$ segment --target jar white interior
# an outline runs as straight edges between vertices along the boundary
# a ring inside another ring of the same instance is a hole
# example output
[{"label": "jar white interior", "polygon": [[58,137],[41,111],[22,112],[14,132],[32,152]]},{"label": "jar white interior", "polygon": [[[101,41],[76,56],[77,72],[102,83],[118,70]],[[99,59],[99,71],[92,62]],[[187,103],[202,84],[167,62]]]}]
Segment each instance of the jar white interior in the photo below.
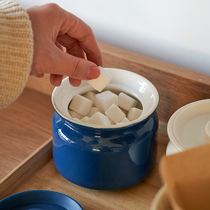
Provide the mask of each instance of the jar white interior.
[{"label": "jar white interior", "polygon": [[[145,78],[139,75],[122,69],[106,68],[106,69],[112,76],[112,80],[106,88],[110,90],[115,90],[126,93],[140,101],[143,107],[143,111],[141,115],[138,119],[131,122],[131,123],[135,123],[141,121],[145,119],[153,113],[157,107],[159,100],[159,96],[157,91],[154,85],[149,81]],[[76,121],[70,117],[68,111],[68,107],[69,103],[72,99],[75,94],[80,94],[82,95],[87,92],[91,91],[95,91],[86,81],[82,81],[81,85],[78,87],[74,87],[70,85],[68,78],[65,78],[60,86],[54,89],[52,95],[52,103],[55,109],[59,115],[66,119],[75,123],[80,124],[91,127],[101,128],[105,128],[122,127],[128,125],[128,124],[106,126],[90,124],[85,123]]]}]

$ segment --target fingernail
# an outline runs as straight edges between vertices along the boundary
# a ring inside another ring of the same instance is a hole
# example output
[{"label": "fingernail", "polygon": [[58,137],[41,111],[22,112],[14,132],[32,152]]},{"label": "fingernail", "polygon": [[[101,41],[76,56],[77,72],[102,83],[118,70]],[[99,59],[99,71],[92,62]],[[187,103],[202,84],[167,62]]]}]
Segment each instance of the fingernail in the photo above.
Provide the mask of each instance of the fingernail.
[{"label": "fingernail", "polygon": [[89,79],[94,79],[98,78],[100,74],[100,69],[96,66],[92,66],[94,67],[91,67],[88,73],[86,78]]}]

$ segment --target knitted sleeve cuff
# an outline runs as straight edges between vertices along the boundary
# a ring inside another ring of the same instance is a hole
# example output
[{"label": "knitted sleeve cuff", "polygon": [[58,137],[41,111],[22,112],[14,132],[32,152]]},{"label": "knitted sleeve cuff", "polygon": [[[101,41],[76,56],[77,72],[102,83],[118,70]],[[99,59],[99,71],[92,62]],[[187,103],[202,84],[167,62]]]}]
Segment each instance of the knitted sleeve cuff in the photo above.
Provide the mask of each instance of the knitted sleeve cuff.
[{"label": "knitted sleeve cuff", "polygon": [[25,86],[29,76],[33,59],[33,34],[30,20],[28,15],[26,11],[17,3],[13,1],[9,0],[0,1],[0,108],[7,107],[11,103],[18,98],[18,97],[22,92]]}]

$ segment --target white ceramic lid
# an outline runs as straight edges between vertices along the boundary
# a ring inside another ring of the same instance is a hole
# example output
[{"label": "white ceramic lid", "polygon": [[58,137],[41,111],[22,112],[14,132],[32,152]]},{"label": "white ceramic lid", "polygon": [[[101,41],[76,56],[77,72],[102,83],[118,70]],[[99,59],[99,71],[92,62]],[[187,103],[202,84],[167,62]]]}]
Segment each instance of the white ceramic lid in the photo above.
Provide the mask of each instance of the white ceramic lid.
[{"label": "white ceramic lid", "polygon": [[169,137],[171,141],[179,151],[183,151],[191,148],[209,143],[210,143],[210,99],[205,99],[207,100],[202,100],[191,103],[186,105],[182,107],[173,114],[168,123],[167,130]]}]

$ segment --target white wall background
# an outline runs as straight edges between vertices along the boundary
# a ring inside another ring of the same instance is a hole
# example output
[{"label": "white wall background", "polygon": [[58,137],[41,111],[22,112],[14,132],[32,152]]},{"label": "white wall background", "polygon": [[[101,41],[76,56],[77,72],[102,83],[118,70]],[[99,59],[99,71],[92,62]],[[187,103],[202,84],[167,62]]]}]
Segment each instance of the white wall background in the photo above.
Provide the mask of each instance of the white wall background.
[{"label": "white wall background", "polygon": [[58,4],[66,10],[78,16],[91,26],[98,40],[151,57],[193,70],[210,76],[210,0],[103,0],[54,0],[15,0],[27,8],[34,5],[39,5],[50,2],[54,2]]}]

